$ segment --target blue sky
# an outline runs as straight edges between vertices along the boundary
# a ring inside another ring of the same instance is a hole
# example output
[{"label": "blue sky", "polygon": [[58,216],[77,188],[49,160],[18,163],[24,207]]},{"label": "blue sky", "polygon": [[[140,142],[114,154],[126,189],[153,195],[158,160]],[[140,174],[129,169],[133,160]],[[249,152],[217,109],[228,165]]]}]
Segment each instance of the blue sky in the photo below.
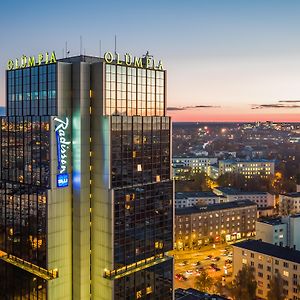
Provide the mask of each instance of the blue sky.
[{"label": "blue sky", "polygon": [[[281,114],[287,118],[300,119],[300,102],[293,105],[277,106],[280,100],[300,100],[300,1],[255,0],[251,1],[212,0],[170,1],[80,1],[60,1],[52,0],[45,4],[40,1],[3,1],[0,5],[0,88],[0,104],[4,103],[4,71],[8,58],[19,58],[22,54],[33,55],[42,52],[55,50],[58,57],[62,57],[62,51],[67,40],[71,55],[78,55],[80,47],[80,34],[83,38],[83,44],[86,54],[99,56],[99,39],[102,44],[102,52],[114,49],[114,35],[117,34],[117,49],[121,54],[129,52],[139,56],[148,50],[157,58],[163,60],[168,73],[168,106],[181,107],[183,103],[188,106],[207,105],[213,108],[180,110],[180,117],[192,115],[194,119],[203,119],[203,115],[219,118],[225,115],[232,115],[235,109],[240,116],[259,118],[268,115]],[[175,109],[172,113],[178,120]]]}]

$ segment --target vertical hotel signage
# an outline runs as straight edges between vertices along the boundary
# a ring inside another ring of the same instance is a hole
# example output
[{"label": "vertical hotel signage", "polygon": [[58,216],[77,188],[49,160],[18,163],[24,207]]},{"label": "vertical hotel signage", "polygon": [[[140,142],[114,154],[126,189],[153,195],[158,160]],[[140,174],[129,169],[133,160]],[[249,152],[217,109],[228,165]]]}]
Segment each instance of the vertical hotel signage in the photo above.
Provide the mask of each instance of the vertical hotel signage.
[{"label": "vertical hotel signage", "polygon": [[56,117],[55,116],[54,120],[56,123],[55,127],[55,131],[57,147],[57,166],[58,170],[57,179],[57,187],[61,188],[62,187],[67,187],[69,184],[69,176],[67,168],[68,160],[68,154],[71,142],[67,140],[67,136],[66,132],[69,127],[69,119],[70,118],[66,117],[63,119]]}]

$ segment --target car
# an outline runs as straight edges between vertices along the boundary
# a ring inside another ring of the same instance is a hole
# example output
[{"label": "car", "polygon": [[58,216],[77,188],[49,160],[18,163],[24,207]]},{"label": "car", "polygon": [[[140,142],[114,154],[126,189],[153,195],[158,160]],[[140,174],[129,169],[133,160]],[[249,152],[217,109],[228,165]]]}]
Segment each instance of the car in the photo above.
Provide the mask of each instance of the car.
[{"label": "car", "polygon": [[220,257],[215,257],[211,259],[213,260],[211,261],[215,261],[216,262],[220,260]]},{"label": "car", "polygon": [[191,263],[191,266],[197,266],[197,262],[193,263]]},{"label": "car", "polygon": [[185,260],[184,262],[181,262],[177,264],[180,266],[185,266],[187,264]]},{"label": "car", "polygon": [[192,270],[187,270],[185,273],[188,275],[191,275],[195,272]]},{"label": "car", "polygon": [[206,260],[211,260],[212,259],[212,255],[208,255],[205,259]]}]

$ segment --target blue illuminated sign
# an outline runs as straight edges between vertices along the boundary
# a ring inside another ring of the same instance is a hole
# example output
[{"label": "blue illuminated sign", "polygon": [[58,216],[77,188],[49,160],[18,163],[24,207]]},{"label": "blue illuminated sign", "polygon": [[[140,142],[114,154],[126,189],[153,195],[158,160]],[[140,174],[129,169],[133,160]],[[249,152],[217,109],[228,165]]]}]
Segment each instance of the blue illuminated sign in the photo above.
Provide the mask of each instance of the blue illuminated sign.
[{"label": "blue illuminated sign", "polygon": [[58,174],[57,177],[57,187],[67,187],[69,182],[69,175],[67,174]]},{"label": "blue illuminated sign", "polygon": [[67,187],[69,182],[69,177],[67,173],[67,167],[68,151],[71,143],[72,142],[67,140],[66,133],[67,128],[68,130],[69,124],[69,120],[67,117],[63,120],[55,116],[54,121],[58,122],[57,123],[55,127],[56,141],[57,145],[57,166],[59,174],[57,176],[57,187]]}]

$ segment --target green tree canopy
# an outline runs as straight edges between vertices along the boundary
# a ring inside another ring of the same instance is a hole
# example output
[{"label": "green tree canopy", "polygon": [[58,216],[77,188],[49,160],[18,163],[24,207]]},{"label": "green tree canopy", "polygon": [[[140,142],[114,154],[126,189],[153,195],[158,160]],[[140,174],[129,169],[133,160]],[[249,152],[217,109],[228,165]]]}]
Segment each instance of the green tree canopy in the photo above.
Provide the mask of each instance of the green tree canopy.
[{"label": "green tree canopy", "polygon": [[257,282],[255,281],[254,270],[251,266],[243,265],[243,268],[236,275],[233,281],[232,288],[231,290],[233,298],[236,300],[255,300],[256,298],[256,294]]},{"label": "green tree canopy", "polygon": [[267,294],[267,299],[270,300],[284,300],[285,298],[285,296],[283,292],[283,280],[279,273],[275,274],[270,281],[270,289]]},{"label": "green tree canopy", "polygon": [[213,279],[208,275],[207,271],[203,270],[204,271],[201,271],[200,275],[196,277],[195,284],[195,288],[201,291],[208,292],[211,288],[213,284]]}]

